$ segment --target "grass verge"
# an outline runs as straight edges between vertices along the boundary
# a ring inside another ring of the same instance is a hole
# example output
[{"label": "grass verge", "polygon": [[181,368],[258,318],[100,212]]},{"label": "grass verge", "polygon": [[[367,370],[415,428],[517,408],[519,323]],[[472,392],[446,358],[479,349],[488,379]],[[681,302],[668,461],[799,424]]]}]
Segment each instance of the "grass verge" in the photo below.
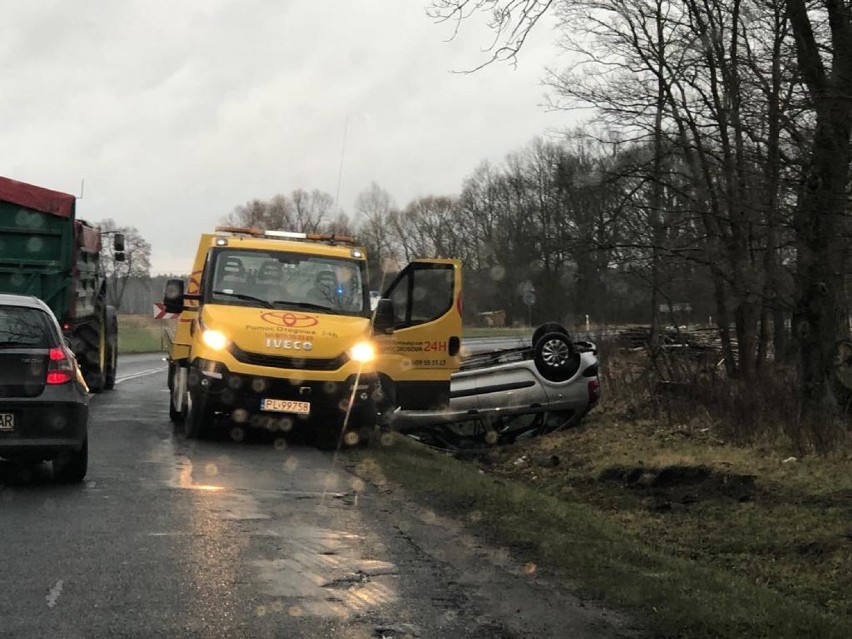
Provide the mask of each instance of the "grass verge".
[{"label": "grass verge", "polygon": [[165,339],[164,331],[170,324],[163,320],[157,320],[152,317],[139,315],[119,315],[118,320],[118,352],[123,354],[136,353],[159,352],[166,350],[169,342]]},{"label": "grass verge", "polygon": [[497,328],[475,327],[465,327],[463,331],[463,337],[468,338],[513,337],[518,337],[526,339],[532,335],[534,329],[527,327],[509,327]]},{"label": "grass verge", "polygon": [[[660,493],[650,497],[637,487],[627,487],[622,480],[652,486],[661,473],[653,469],[718,464],[724,470],[751,463],[732,450],[731,461],[715,446],[703,456],[676,450],[640,429],[636,435],[626,434],[623,427],[599,415],[579,429],[498,453],[485,465],[462,462],[397,437],[389,447],[357,453],[357,473],[379,484],[387,481],[404,486],[411,495],[442,512],[459,518],[519,552],[522,560],[559,568],[582,593],[629,612],[659,636],[744,638],[755,637],[849,637],[852,626],[849,598],[852,539],[848,539],[848,501],[831,502],[851,481],[848,477],[832,490],[829,480],[841,466],[815,467],[783,465],[779,477],[789,475],[775,499],[698,498],[690,506],[658,508]],[[557,468],[542,468],[529,461],[541,454],[566,454]],[[611,468],[626,468],[637,453],[644,459],[641,473],[605,471]],[[821,497],[813,507],[807,503],[809,491]],[[627,446],[608,447],[612,441],[628,441]]]}]

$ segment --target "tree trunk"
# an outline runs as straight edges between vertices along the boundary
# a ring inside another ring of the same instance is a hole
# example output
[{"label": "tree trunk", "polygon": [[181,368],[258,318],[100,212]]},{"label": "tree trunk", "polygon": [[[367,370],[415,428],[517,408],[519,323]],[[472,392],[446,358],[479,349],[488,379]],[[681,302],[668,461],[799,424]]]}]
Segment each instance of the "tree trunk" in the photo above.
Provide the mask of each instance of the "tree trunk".
[{"label": "tree trunk", "polygon": [[843,282],[842,240],[843,218],[846,211],[850,158],[850,126],[852,122],[852,104],[848,97],[852,90],[852,9],[847,3],[829,0],[823,5],[828,15],[831,57],[826,61],[814,30],[805,0],[787,0],[788,16],[795,35],[799,70],[808,87],[816,114],[816,123],[810,160],[795,217],[797,248],[797,297],[793,320],[794,331],[799,343],[801,410],[802,423],[815,435],[822,436],[829,422],[826,418],[826,401],[829,395],[827,380],[832,364],[835,343],[841,326],[839,304]]},{"label": "tree trunk", "polygon": [[796,216],[796,228],[798,243],[797,301],[793,321],[794,330],[800,346],[800,365],[803,419],[816,425],[824,415],[825,402],[828,395],[827,377],[831,368],[835,344],[841,325],[838,304],[842,287],[842,253],[841,240],[842,220],[845,213],[850,153],[850,104],[841,97],[833,97],[818,113],[812,154]]},{"label": "tree trunk", "polygon": [[734,377],[737,372],[737,365],[733,353],[733,348],[730,333],[730,319],[724,282],[719,273],[713,273],[714,290],[714,294],[716,305],[716,319],[719,330],[727,376]]}]

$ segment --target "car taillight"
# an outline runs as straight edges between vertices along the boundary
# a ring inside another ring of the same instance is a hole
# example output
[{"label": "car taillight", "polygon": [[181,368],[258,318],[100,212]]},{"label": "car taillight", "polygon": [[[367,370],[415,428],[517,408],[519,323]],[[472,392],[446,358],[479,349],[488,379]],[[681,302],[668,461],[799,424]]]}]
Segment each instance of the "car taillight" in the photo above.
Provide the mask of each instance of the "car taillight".
[{"label": "car taillight", "polygon": [[590,404],[594,404],[600,399],[601,393],[601,387],[599,379],[595,378],[588,382],[588,393]]},{"label": "car taillight", "polygon": [[46,380],[46,384],[51,385],[57,385],[70,382],[74,377],[74,367],[70,356],[63,347],[54,347],[49,350],[49,362]]}]

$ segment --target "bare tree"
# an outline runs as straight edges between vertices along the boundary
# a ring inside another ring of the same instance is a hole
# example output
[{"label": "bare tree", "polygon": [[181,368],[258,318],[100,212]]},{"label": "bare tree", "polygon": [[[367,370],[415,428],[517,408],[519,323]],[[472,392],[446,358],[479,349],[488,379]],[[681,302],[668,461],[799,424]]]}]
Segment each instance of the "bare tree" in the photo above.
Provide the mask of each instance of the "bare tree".
[{"label": "bare tree", "polygon": [[432,0],[428,13],[436,21],[452,23],[457,34],[463,21],[476,13],[488,15],[487,22],[494,35],[494,39],[486,49],[489,57],[472,70],[478,70],[493,62],[504,61],[514,63],[518,54],[523,47],[530,33],[552,6],[557,4],[556,0]]},{"label": "bare tree", "polygon": [[331,215],[334,208],[334,199],[327,193],[315,189],[309,193],[303,190],[299,189],[292,192],[291,197],[294,221],[297,228],[304,232],[318,232],[324,225],[326,221]]},{"label": "bare tree", "polygon": [[307,191],[298,188],[292,192],[290,196],[279,194],[266,201],[255,199],[237,207],[223,220],[227,225],[312,233],[322,231],[330,218],[334,207],[334,199],[328,194],[319,190]]},{"label": "bare tree", "polygon": [[224,217],[222,221],[226,224],[234,226],[254,227],[263,228],[267,221],[266,215],[267,203],[258,199],[254,199],[245,204],[235,207],[231,213]]},{"label": "bare tree", "polygon": [[350,236],[350,237],[356,235],[355,227],[347,214],[341,212],[323,226],[323,231],[327,233],[332,233],[337,235]]},{"label": "bare tree", "polygon": [[[852,11],[850,4],[836,0],[822,0],[809,4],[802,0],[787,0],[787,11],[795,39],[799,69],[805,81],[816,116],[816,124],[795,220],[797,259],[797,297],[793,328],[800,344],[800,364],[804,420],[817,426],[824,423],[825,403],[828,393],[827,377],[832,366],[835,342],[842,329],[841,315],[849,313],[840,305],[844,271],[843,252],[845,217],[847,208],[852,124]],[[828,29],[814,22],[827,20]]]},{"label": "bare tree", "polygon": [[374,182],[356,197],[356,222],[359,240],[367,250],[371,286],[379,290],[383,289],[388,275],[400,269],[400,253],[394,241],[391,229],[392,217],[397,214],[393,200],[388,192],[375,183]]},{"label": "bare tree", "polygon": [[[107,303],[120,310],[127,285],[130,278],[141,279],[147,279],[150,275],[150,268],[151,246],[134,226],[118,226],[113,219],[107,218],[100,222],[99,226],[103,232],[107,233],[104,238],[101,255],[102,263],[107,284]],[[111,239],[113,233],[123,233],[125,237],[125,261],[116,261],[114,247]]]}]

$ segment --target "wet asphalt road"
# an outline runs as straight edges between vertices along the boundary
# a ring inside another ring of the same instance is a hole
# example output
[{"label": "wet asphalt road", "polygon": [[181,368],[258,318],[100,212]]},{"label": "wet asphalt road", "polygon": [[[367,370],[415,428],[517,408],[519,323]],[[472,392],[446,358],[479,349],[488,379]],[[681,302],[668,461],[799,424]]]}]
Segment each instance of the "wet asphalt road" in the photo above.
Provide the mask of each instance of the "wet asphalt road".
[{"label": "wet asphalt road", "polygon": [[397,497],[366,486],[330,454],[282,441],[187,441],[175,434],[168,419],[164,361],[156,355],[122,357],[116,390],[92,398],[90,421],[90,467],[85,484],[74,486],[53,485],[49,465],[21,469],[0,463],[0,637],[425,637],[479,637],[620,636],[610,625],[618,620],[608,613],[579,604],[540,577],[532,578],[503,551],[489,548],[454,524]]}]

